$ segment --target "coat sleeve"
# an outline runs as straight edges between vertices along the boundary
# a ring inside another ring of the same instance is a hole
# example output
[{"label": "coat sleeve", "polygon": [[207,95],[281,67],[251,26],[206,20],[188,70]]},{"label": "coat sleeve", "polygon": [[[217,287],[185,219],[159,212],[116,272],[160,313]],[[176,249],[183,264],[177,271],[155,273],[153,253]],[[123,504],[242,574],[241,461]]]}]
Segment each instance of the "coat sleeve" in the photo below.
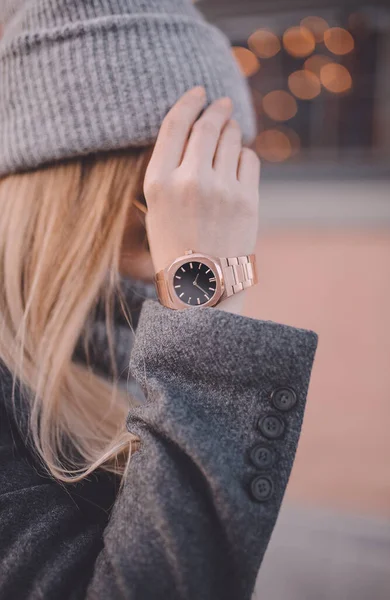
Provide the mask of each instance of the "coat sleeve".
[{"label": "coat sleeve", "polygon": [[16,478],[7,493],[0,492],[0,533],[8,529],[9,545],[1,548],[0,598],[99,600],[165,599],[176,600],[250,600],[258,571],[278,514],[295,456],[318,337],[311,331],[254,319],[208,307],[173,311],[152,300],[144,300],[130,359],[130,371],[144,392],[147,402],[129,412],[126,428],[140,437],[141,446],[131,460],[124,484],[115,501],[109,521],[104,526],[82,518],[68,495],[55,483],[37,486],[33,475],[13,466]]},{"label": "coat sleeve", "polygon": [[152,300],[146,300],[141,313],[130,363],[131,372],[143,389],[147,399],[144,405],[129,413],[127,428],[141,439],[141,449],[133,456],[126,484],[105,534],[105,551],[99,556],[95,576],[104,590],[103,598],[116,586],[117,597],[182,600],[250,600],[258,571],[278,514],[293,463],[301,427],[312,366],[317,344],[317,335],[313,332],[267,321],[258,320],[209,307],[173,311]]}]

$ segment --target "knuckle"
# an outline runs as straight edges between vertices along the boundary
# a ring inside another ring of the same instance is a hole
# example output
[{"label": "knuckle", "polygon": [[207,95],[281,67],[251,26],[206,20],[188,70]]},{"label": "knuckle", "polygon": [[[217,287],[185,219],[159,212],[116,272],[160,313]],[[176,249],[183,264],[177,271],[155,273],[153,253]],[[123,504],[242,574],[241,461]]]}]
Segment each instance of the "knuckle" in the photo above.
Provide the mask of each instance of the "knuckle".
[{"label": "knuckle", "polygon": [[200,198],[204,192],[204,185],[201,180],[202,179],[195,174],[197,173],[190,173],[192,174],[187,174],[178,179],[176,183],[177,189],[182,196],[186,198],[187,197],[193,198],[194,197]]},{"label": "knuckle", "polygon": [[220,203],[227,207],[228,206],[242,214],[250,216],[255,214],[257,204],[255,200],[255,194],[251,194],[241,188],[239,185],[235,185],[228,181],[220,179],[215,182],[214,188],[214,192]]},{"label": "knuckle", "polygon": [[161,192],[163,188],[163,184],[162,180],[156,177],[152,177],[152,178],[145,179],[144,184],[144,191],[145,195],[146,195],[152,199]]},{"label": "knuckle", "polygon": [[227,126],[231,131],[237,133],[241,133],[241,128],[238,122],[234,119],[230,119]]},{"label": "knuckle", "polygon": [[244,147],[241,152],[242,152],[242,157],[246,160],[250,161],[256,164],[256,163],[260,163],[260,159],[258,155],[253,149],[246,147]]},{"label": "knuckle", "polygon": [[168,137],[173,137],[177,136],[178,132],[179,132],[182,126],[182,119],[176,113],[168,114],[163,120],[164,132]]},{"label": "knuckle", "polygon": [[200,191],[200,187],[199,182],[195,177],[191,176],[184,179],[179,182],[179,189],[187,195],[196,195]]},{"label": "knuckle", "polygon": [[219,131],[217,127],[213,122],[212,120],[208,118],[203,118],[205,119],[200,119],[196,121],[193,127],[194,130],[198,132],[205,136],[214,136],[218,135]]},{"label": "knuckle", "polygon": [[225,203],[229,202],[233,199],[234,195],[232,195],[232,191],[231,188],[226,181],[222,180],[218,180],[215,184],[215,193],[219,199],[220,201]]}]

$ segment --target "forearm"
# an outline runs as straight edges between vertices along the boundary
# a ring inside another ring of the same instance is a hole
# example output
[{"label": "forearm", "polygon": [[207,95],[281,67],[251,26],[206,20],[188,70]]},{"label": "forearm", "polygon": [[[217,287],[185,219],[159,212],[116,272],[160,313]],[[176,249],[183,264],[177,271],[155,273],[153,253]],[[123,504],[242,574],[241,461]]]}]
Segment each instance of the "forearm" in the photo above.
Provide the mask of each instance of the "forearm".
[{"label": "forearm", "polygon": [[[313,332],[223,312],[211,308],[175,311],[162,307],[155,301],[145,301],[130,364],[132,372],[145,391],[147,404],[129,412],[128,429],[141,439],[141,449],[133,457],[122,494],[105,534],[105,549],[97,561],[98,573],[105,573],[101,585],[107,585],[107,593],[120,583],[125,597],[221,600],[250,599],[258,570],[278,514],[293,462],[298,441],[317,338]],[[277,410],[272,401],[272,393],[281,387],[294,390],[297,402],[287,411]],[[250,458],[252,449],[266,447],[273,456],[273,463],[262,468]],[[264,418],[275,414],[284,429],[276,438],[272,438],[272,420],[264,430]]]}]

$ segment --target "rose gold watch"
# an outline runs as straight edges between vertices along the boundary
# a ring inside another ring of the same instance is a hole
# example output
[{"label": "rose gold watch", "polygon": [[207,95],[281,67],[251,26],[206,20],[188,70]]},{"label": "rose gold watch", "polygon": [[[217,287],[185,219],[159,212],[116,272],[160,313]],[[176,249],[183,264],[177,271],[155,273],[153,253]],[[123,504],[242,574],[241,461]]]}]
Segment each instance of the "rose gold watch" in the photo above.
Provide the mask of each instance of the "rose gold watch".
[{"label": "rose gold watch", "polygon": [[161,304],[173,309],[182,309],[191,306],[214,306],[226,298],[258,283],[255,254],[229,258],[217,258],[187,249],[185,255],[177,258],[170,265],[156,273],[155,282],[158,298]]}]

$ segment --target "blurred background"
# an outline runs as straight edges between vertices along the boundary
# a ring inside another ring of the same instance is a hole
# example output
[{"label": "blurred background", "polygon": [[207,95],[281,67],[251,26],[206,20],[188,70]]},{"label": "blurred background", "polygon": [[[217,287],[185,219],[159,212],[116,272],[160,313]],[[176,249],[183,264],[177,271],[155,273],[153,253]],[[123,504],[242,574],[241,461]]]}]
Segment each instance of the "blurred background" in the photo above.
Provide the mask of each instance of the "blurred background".
[{"label": "blurred background", "polygon": [[229,37],[235,55],[250,84],[258,117],[258,134],[254,147],[262,159],[261,224],[257,253],[261,283],[249,292],[248,315],[312,329],[319,333],[319,342],[308,398],[307,410],[297,457],[283,507],[258,579],[256,600],[390,600],[390,170],[390,2],[342,0],[199,0],[197,4],[209,21],[221,28]]}]

